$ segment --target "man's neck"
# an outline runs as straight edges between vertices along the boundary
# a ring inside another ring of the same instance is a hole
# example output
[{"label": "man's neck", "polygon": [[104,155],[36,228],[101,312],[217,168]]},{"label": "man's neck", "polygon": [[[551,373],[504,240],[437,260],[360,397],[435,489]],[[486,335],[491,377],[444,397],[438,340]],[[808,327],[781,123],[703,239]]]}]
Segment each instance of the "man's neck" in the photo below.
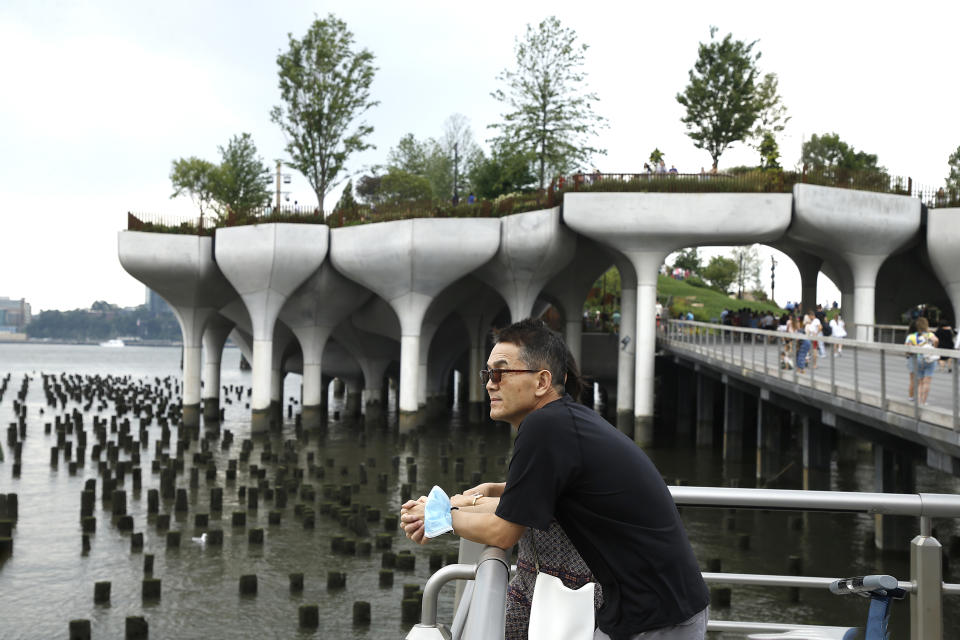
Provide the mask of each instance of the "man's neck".
[{"label": "man's neck", "polygon": [[555,401],[559,400],[563,397],[552,389],[551,392],[540,398],[533,409],[518,420],[516,424],[512,424],[513,428],[518,429],[520,424],[522,423],[524,419],[534,412]]}]

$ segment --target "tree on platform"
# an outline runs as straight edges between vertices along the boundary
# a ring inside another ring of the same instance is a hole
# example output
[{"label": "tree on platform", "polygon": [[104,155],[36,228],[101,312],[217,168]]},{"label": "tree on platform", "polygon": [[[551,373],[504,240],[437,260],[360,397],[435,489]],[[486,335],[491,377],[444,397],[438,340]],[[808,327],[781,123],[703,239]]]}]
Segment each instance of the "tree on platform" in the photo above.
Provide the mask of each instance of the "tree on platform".
[{"label": "tree on platform", "polygon": [[733,39],[729,33],[720,42],[715,39],[716,27],[710,27],[710,43],[700,43],[697,60],[689,73],[689,83],[682,93],[677,94],[676,99],[687,111],[681,119],[696,147],[708,151],[715,168],[723,152],[733,144],[748,137],[762,108],[757,89],[757,61],[761,54],[752,52],[757,40],[749,43]]},{"label": "tree on platform", "polygon": [[233,136],[226,146],[218,147],[221,157],[220,165],[195,157],[173,160],[170,176],[174,191],[170,198],[188,194],[199,207],[202,216],[210,209],[221,222],[231,213],[241,217],[248,215],[251,211],[266,204],[270,195],[267,186],[271,172],[258,155],[250,134],[245,133]]},{"label": "tree on platform", "polygon": [[520,154],[532,153],[540,189],[544,188],[552,175],[566,173],[589,161],[594,154],[605,154],[604,150],[590,146],[589,141],[604,124],[605,120],[592,109],[599,97],[586,89],[586,74],[583,70],[585,53],[589,46],[578,42],[574,29],[564,28],[556,17],[545,18],[536,28],[528,24],[524,38],[515,41],[516,68],[503,70],[497,77],[506,86],[491,93],[493,97],[507,106],[509,112],[502,114],[503,122],[491,126],[498,129],[500,133],[495,139],[496,144],[509,147]]},{"label": "tree on platform", "polygon": [[272,109],[270,119],[281,127],[287,139],[286,149],[292,160],[289,164],[304,174],[316,195],[319,207],[322,211],[325,196],[338,183],[349,155],[373,147],[365,139],[373,131],[373,127],[357,120],[378,102],[370,99],[370,89],[376,69],[373,64],[374,56],[368,49],[353,50],[353,36],[343,21],[330,14],[324,19],[316,19],[301,41],[289,34],[289,50],[277,56],[280,94],[283,104]]},{"label": "tree on platform", "polygon": [[699,273],[702,268],[702,263],[697,246],[682,250],[677,254],[672,267],[691,271],[691,273]]},{"label": "tree on platform", "polygon": [[948,161],[949,173],[946,179],[946,188],[949,193],[954,194],[953,197],[956,198],[956,194],[960,193],[960,146],[949,158]]},{"label": "tree on platform", "polygon": [[817,170],[830,169],[837,169],[866,172],[885,172],[884,168],[877,165],[877,155],[858,151],[851,145],[841,140],[836,132],[819,135],[813,134],[810,139],[803,143],[801,162],[809,169]]}]

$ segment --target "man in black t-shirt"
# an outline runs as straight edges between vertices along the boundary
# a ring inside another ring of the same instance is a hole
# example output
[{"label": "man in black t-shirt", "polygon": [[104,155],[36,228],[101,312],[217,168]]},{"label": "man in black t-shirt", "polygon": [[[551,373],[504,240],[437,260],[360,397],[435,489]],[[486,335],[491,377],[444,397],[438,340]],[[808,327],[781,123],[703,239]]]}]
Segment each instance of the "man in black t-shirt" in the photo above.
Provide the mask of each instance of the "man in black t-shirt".
[{"label": "man in black t-shirt", "polygon": [[[670,492],[650,459],[629,439],[601,417],[563,392],[569,377],[579,378],[576,366],[561,338],[539,321],[524,320],[501,331],[482,375],[491,403],[490,416],[519,428],[505,485],[497,485],[502,494],[494,512],[480,508],[460,508],[452,513],[455,534],[477,542],[507,549],[515,544],[528,526],[543,530],[556,518],[603,588],[604,604],[597,616],[597,639],[627,640],[655,630],[658,640],[694,640],[705,636],[709,595]],[[423,543],[422,504],[407,502],[401,512],[402,525],[410,539]]]}]

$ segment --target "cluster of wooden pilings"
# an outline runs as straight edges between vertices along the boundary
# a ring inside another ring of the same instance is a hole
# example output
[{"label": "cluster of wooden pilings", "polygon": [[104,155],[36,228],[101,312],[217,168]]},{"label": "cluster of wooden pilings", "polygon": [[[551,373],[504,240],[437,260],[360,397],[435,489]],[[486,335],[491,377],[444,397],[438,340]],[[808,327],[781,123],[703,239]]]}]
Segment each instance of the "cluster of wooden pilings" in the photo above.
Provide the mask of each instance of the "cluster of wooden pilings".
[{"label": "cluster of wooden pilings", "polygon": [[[319,546],[320,553],[369,559],[383,589],[393,589],[395,573],[410,574],[417,568],[413,548],[394,551],[394,541],[404,541],[396,515],[358,499],[372,488],[386,500],[393,491],[401,502],[425,493],[433,482],[458,490],[503,476],[507,458],[498,456],[496,473],[488,462],[485,441],[467,443],[479,456],[479,468],[468,473],[464,457],[454,457],[452,441],[442,443],[439,460],[442,477],[418,479],[419,435],[382,431],[375,437],[392,439],[397,451],[408,450],[415,455],[370,456],[363,462],[344,465],[325,452],[326,429],[305,430],[297,417],[291,438],[283,439],[279,432],[234,441],[234,433],[214,422],[190,429],[180,423],[179,384],[174,378],[139,380],[128,377],[41,374],[46,407],[37,410],[50,446],[49,467],[57,473],[86,475],[78,500],[80,555],[91,554],[99,527],[109,527],[129,537],[131,554],[142,554],[141,599],[155,610],[162,605],[163,577],[154,574],[155,558],[188,545],[203,545],[206,553],[215,553],[230,539],[245,538],[250,549],[264,549],[278,526],[315,530],[322,518],[341,531],[329,536],[329,551]],[[25,376],[15,404],[17,422],[10,425],[7,441],[14,453],[13,477],[21,475],[23,441],[33,435],[28,429],[26,397],[31,379]],[[422,595],[421,584],[404,583],[400,605],[401,618],[406,624],[419,621]],[[297,625],[305,629],[318,628],[322,604],[301,604],[296,610]],[[243,598],[254,598],[265,583],[252,573],[239,577],[238,592]],[[354,625],[375,623],[369,600],[355,600],[351,612]],[[430,572],[457,561],[457,552],[436,551],[428,552]],[[325,577],[328,593],[348,589],[348,573],[330,570]],[[148,623],[143,616],[127,619],[127,638],[147,637]],[[92,584],[94,606],[110,603],[111,581]],[[90,620],[70,620],[70,638],[90,638]],[[303,593],[305,582],[320,578],[293,572],[288,576],[290,593]],[[241,401],[250,391],[238,385],[225,386],[223,398]],[[367,433],[360,427],[351,433],[357,448],[366,449]],[[16,494],[10,494],[0,506],[16,514]],[[5,533],[0,519],[0,551]],[[138,506],[145,493],[146,511]]]}]

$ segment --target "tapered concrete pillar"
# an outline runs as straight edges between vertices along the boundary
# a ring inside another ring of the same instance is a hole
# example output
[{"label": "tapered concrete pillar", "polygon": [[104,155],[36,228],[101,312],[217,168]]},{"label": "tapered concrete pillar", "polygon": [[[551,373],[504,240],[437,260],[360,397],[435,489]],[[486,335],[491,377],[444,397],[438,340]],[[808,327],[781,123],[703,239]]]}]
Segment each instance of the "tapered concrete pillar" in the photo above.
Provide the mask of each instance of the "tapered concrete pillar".
[{"label": "tapered concrete pillar", "polygon": [[299,366],[288,366],[286,361],[296,352],[295,336],[290,329],[280,322],[276,322],[271,343],[270,392],[269,408],[266,414],[266,425],[275,428],[279,428],[283,425],[284,382],[287,372],[302,369],[302,359]]},{"label": "tapered concrete pillar", "polygon": [[877,274],[882,264],[889,256],[916,239],[921,224],[921,206],[918,198],[805,184],[796,184],[794,188],[794,219],[787,234],[789,238],[805,246],[821,247],[845,260],[853,277],[855,299],[853,321],[857,326],[857,339],[873,340],[871,325],[875,324],[875,290]]},{"label": "tapered concrete pillar", "polygon": [[350,321],[339,324],[333,335],[334,339],[350,352],[360,365],[364,381],[363,394],[363,409],[367,420],[376,420],[382,417],[388,410],[386,399],[383,394],[384,374],[390,363],[399,359],[399,344],[397,340],[361,330],[354,326]]},{"label": "tapered concrete pillar", "polygon": [[477,271],[476,276],[494,288],[505,300],[510,309],[512,322],[532,316],[536,300],[545,284],[573,258],[576,247],[576,236],[561,224],[559,207],[551,209],[511,215],[501,218],[502,228],[499,250],[494,259]]},{"label": "tapered concrete pillar", "polygon": [[496,219],[415,219],[339,228],[332,231],[331,260],[338,271],[375,292],[391,304],[401,324],[400,412],[415,413],[418,408],[420,336],[423,317],[433,298],[448,285],[487,262],[496,254],[500,241],[500,222]]},{"label": "tapered concrete pillar", "polygon": [[457,312],[462,318],[470,339],[470,370],[466,372],[463,382],[467,386],[468,394],[467,414],[471,422],[481,421],[487,395],[479,377],[479,371],[486,368],[487,352],[487,341],[494,319],[502,311],[505,301],[489,286],[472,276],[465,280],[472,282],[471,295],[457,307]]},{"label": "tapered concrete pillar", "polygon": [[254,432],[266,430],[269,424],[274,357],[272,343],[274,328],[280,311],[288,299],[299,286],[319,268],[326,258],[329,242],[329,229],[324,225],[275,223],[271,224],[221,228],[216,231],[216,260],[224,274],[241,296],[250,316],[254,337],[253,354],[252,428]]},{"label": "tapered concrete pillar", "polygon": [[586,238],[577,241],[575,257],[547,283],[543,291],[558,303],[565,320],[565,341],[577,363],[582,365],[581,352],[581,339],[583,323],[583,305],[593,285],[613,263],[610,253],[598,243]]},{"label": "tapered concrete pillar", "polygon": [[956,248],[960,247],[960,208],[928,209],[927,220],[927,249],[933,269],[948,295],[953,307],[952,326],[956,327],[960,322],[960,251]]},{"label": "tapered concrete pillar", "polygon": [[180,324],[183,340],[183,425],[196,428],[200,424],[201,398],[202,343],[204,331],[210,319],[216,316],[219,309],[237,295],[213,260],[213,245],[211,237],[127,231],[118,233],[118,253],[121,264],[127,272],[155,291],[170,304]]},{"label": "tapered concrete pillar", "polygon": [[792,199],[789,194],[744,194],[578,193],[564,194],[564,222],[578,233],[588,236],[621,252],[633,265],[637,278],[637,332],[635,373],[634,440],[643,446],[652,440],[656,320],[655,313],[657,278],[660,266],[668,254],[683,247],[710,244],[767,242],[780,238],[790,223]]},{"label": "tapered concrete pillar", "polygon": [[418,388],[419,395],[417,404],[421,407],[425,406],[428,400],[428,387],[422,382],[431,378],[429,354],[432,342],[441,324],[461,305],[467,302],[477,285],[476,278],[466,277],[458,280],[447,287],[435,297],[426,312],[422,323],[419,358],[420,384]]},{"label": "tapered concrete pillar", "polygon": [[618,337],[619,342],[617,376],[617,428],[633,438],[634,433],[635,377],[637,334],[637,279],[635,270],[630,261],[617,252],[612,252],[621,278],[621,319]]},{"label": "tapered concrete pillar", "polygon": [[234,323],[220,315],[211,318],[204,332],[203,339],[204,360],[203,385],[202,399],[204,420],[211,422],[220,422],[220,380],[222,353],[226,341],[234,327]]},{"label": "tapered concrete pillar", "polygon": [[327,341],[336,326],[366,302],[372,296],[371,292],[338,273],[329,262],[325,261],[290,297],[280,312],[279,318],[292,330],[300,345],[303,356],[303,392],[301,417],[304,428],[314,428],[320,426],[322,419],[321,400],[322,392],[322,356]]}]

